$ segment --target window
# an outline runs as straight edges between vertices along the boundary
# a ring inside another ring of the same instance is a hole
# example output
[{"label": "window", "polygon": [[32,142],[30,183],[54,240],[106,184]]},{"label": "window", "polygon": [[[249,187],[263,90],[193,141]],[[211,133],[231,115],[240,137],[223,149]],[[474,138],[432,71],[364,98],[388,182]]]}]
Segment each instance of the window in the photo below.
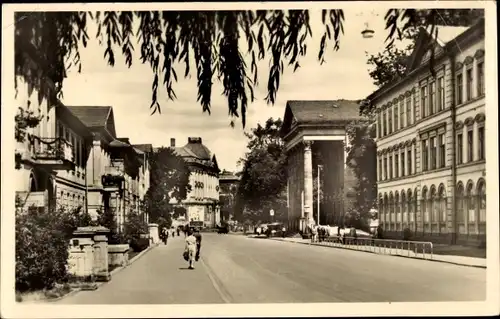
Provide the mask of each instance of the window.
[{"label": "window", "polygon": [[392,179],[393,177],[393,161],[392,156],[389,156],[389,179]]},{"label": "window", "polygon": [[445,94],[444,81],[444,77],[439,77],[438,80],[438,93],[437,110],[438,112],[442,111],[445,107]]},{"label": "window", "polygon": [[468,68],[466,72],[466,89],[467,101],[471,100],[472,98],[472,93],[473,77],[473,73],[472,68]]},{"label": "window", "polygon": [[463,103],[463,75],[458,73],[456,83],[457,87],[456,91],[457,95],[457,105],[459,105]]},{"label": "window", "polygon": [[383,112],[383,136],[387,135],[387,114],[385,109]]},{"label": "window", "polygon": [[456,151],[457,157],[457,164],[462,164],[463,162],[463,134],[458,134],[457,137],[457,153]]},{"label": "window", "polygon": [[407,158],[408,170],[408,174],[411,175],[412,173],[412,152],[413,151],[409,150],[407,152]]},{"label": "window", "polygon": [[481,96],[485,94],[485,88],[484,69],[484,62],[481,62],[477,64],[477,92],[478,96]]},{"label": "window", "polygon": [[440,134],[438,139],[439,147],[439,166],[440,168],[445,167],[446,160],[445,149],[445,139],[444,134]]},{"label": "window", "polygon": [[434,81],[430,83],[429,88],[429,115],[431,115],[435,113],[436,95],[436,84]]},{"label": "window", "polygon": [[377,117],[377,136],[380,138],[382,135],[381,124],[382,116],[380,112]]},{"label": "window", "polygon": [[437,138],[433,137],[431,138],[430,139],[430,168],[431,170],[436,169],[437,160],[436,156],[437,154],[437,150],[436,139]]},{"label": "window", "polygon": [[414,91],[413,98],[413,122],[411,123],[415,123],[417,120],[417,114],[416,116],[417,108],[417,95]]},{"label": "window", "polygon": [[81,161],[80,163],[81,157],[81,142],[79,138],[76,142],[76,145],[74,146],[76,149],[76,157],[75,159],[77,166],[81,166]]},{"label": "window", "polygon": [[383,180],[383,170],[382,159],[379,159],[379,180]]},{"label": "window", "polygon": [[[405,126],[405,122],[404,124],[405,118],[405,111],[404,100],[403,97],[400,101],[400,107],[399,105],[400,115],[400,128],[404,128]],[[406,125],[408,125],[407,123]]]},{"label": "window", "polygon": [[395,154],[394,159],[395,166],[395,170],[394,172],[395,178],[398,178],[399,176],[399,155],[397,154]]},{"label": "window", "polygon": [[394,128],[395,126],[394,130],[397,131],[399,128],[399,119],[398,106],[396,102],[394,106],[394,112],[393,110],[394,116]]},{"label": "window", "polygon": [[388,175],[388,170],[387,170],[388,168],[387,163],[387,159],[385,156],[383,160],[384,162],[384,167],[383,171],[384,175],[383,179],[386,180]]},{"label": "window", "polygon": [[393,116],[392,112],[392,108],[389,108],[388,111],[388,133],[391,134],[393,129],[392,124],[392,116]]},{"label": "window", "polygon": [[401,175],[402,177],[405,176],[405,154],[404,150],[401,154]]},{"label": "window", "polygon": [[428,108],[427,101],[427,97],[428,99],[427,92],[427,86],[423,86],[425,87],[421,87],[421,105],[420,109],[422,114],[421,117],[421,118],[425,118],[427,115],[427,106]]},{"label": "window", "polygon": [[409,95],[406,99],[406,125],[411,125],[411,95]]},{"label": "window", "polygon": [[484,127],[479,127],[478,130],[478,142],[479,146],[478,153],[479,160],[484,160],[485,158],[485,146],[484,131]]},{"label": "window", "polygon": [[423,140],[422,143],[422,161],[421,159],[422,165],[422,169],[423,171],[427,171],[428,169],[428,147],[427,140]]},{"label": "window", "polygon": [[469,162],[473,161],[473,131],[471,130],[470,129],[467,133],[468,146],[467,147],[467,162]]}]

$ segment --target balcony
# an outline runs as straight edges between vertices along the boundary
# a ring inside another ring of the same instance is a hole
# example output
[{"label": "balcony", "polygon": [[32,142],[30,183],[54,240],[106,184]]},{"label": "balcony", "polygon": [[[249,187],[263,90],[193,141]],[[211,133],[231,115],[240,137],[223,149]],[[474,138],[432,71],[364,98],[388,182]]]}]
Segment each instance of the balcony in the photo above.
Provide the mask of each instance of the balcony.
[{"label": "balcony", "polygon": [[29,147],[31,157],[28,159],[35,165],[47,167],[51,170],[71,170],[75,169],[73,146],[63,138],[59,137],[55,138],[45,138],[35,137]]},{"label": "balcony", "polygon": [[16,193],[16,197],[20,200],[20,204],[24,207],[27,208],[34,207],[38,208],[47,207],[49,198],[48,197],[48,192],[46,191],[32,192],[21,192],[17,191]]},{"label": "balcony", "polygon": [[124,179],[125,181],[123,169],[121,166],[105,166],[105,172],[102,176],[101,180],[103,187],[104,191],[113,192],[120,191],[123,189]]}]

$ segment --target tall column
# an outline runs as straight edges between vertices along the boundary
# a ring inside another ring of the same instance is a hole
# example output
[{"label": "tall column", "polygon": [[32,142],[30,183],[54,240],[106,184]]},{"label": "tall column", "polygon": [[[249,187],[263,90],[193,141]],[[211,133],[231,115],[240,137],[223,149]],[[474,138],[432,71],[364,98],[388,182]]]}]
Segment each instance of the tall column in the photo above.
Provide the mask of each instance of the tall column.
[{"label": "tall column", "polygon": [[304,141],[304,215],[307,225],[315,223],[312,217],[313,201],[313,175],[312,156],[312,152],[311,148],[313,141]]}]

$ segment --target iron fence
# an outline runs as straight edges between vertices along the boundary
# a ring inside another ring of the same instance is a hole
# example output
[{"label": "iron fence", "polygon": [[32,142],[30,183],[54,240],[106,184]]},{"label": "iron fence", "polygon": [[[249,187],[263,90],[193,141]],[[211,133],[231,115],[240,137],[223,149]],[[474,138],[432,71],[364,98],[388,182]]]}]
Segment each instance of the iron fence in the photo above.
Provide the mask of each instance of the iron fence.
[{"label": "iron fence", "polygon": [[343,238],[339,237],[330,237],[315,243],[323,245],[369,252],[387,255],[396,255],[416,258],[429,259],[433,258],[433,242],[412,241],[381,239],[364,238],[346,237]]}]

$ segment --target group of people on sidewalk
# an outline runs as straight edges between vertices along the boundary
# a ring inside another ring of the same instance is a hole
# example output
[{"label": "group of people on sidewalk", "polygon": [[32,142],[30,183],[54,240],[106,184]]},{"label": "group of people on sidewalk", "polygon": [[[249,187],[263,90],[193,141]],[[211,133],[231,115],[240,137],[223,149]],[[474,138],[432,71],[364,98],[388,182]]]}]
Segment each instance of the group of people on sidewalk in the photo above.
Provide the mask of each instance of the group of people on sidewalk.
[{"label": "group of people on sidewalk", "polygon": [[163,227],[160,233],[160,238],[165,245],[167,244],[169,236],[175,237],[175,235],[176,233],[179,238],[180,234],[180,230],[178,227],[175,231],[174,229],[170,230],[165,227]]}]

